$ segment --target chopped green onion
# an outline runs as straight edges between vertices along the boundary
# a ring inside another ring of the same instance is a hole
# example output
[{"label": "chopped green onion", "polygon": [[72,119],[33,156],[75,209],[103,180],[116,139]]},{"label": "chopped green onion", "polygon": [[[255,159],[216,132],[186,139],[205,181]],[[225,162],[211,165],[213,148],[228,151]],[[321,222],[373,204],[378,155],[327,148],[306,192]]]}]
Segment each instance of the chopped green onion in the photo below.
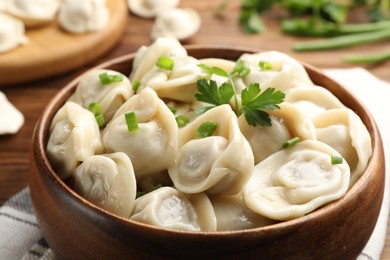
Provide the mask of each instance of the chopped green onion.
[{"label": "chopped green onion", "polygon": [[134,112],[129,112],[125,114],[125,118],[127,126],[129,132],[132,132],[138,130],[139,128],[136,116]]},{"label": "chopped green onion", "polygon": [[189,122],[190,121],[189,118],[183,115],[180,115],[175,118],[177,123],[178,127],[181,128],[187,125]]},{"label": "chopped green onion", "polygon": [[266,61],[259,61],[259,64],[258,64],[260,68],[260,69],[264,71],[265,70],[272,70],[272,64],[270,62]]},{"label": "chopped green onion", "polygon": [[300,140],[300,138],[298,137],[295,137],[291,138],[286,141],[282,144],[282,147],[285,149],[289,148],[294,145],[298,143]]},{"label": "chopped green onion", "polygon": [[106,72],[99,74],[99,77],[101,84],[105,85],[116,82],[119,82],[123,81],[123,76],[118,74],[109,75],[107,72]]},{"label": "chopped green onion", "polygon": [[136,93],[139,88],[140,84],[140,81],[136,80],[132,83],[132,88],[135,93]]},{"label": "chopped green onion", "polygon": [[335,155],[331,155],[331,162],[333,165],[338,164],[342,164],[343,162],[343,158],[340,156]]},{"label": "chopped green onion", "polygon": [[88,108],[88,110],[92,112],[95,116],[101,115],[101,110],[100,105],[96,102],[94,102],[90,104]]},{"label": "chopped green onion", "polygon": [[238,74],[238,77],[244,77],[250,73],[250,69],[242,60],[238,60],[235,65],[230,75],[232,75],[236,73]]},{"label": "chopped green onion", "polygon": [[199,127],[196,132],[196,136],[200,138],[202,138],[212,136],[215,131],[217,127],[217,123],[215,122],[208,121],[203,123],[199,126]]},{"label": "chopped green onion", "polygon": [[101,127],[105,124],[105,120],[103,115],[101,113],[101,109],[98,103],[96,102],[94,102],[89,105],[88,110],[94,114],[96,121],[99,127]]},{"label": "chopped green onion", "polygon": [[170,71],[172,70],[174,66],[174,62],[173,59],[170,58],[165,56],[163,56],[159,58],[156,65],[158,67],[161,69]]},{"label": "chopped green onion", "polygon": [[172,106],[168,106],[168,107],[173,114],[175,115],[177,111],[177,109],[176,108]]},{"label": "chopped green onion", "polygon": [[101,127],[105,124],[105,120],[103,115],[101,114],[97,115],[96,114],[95,118],[99,127]]}]

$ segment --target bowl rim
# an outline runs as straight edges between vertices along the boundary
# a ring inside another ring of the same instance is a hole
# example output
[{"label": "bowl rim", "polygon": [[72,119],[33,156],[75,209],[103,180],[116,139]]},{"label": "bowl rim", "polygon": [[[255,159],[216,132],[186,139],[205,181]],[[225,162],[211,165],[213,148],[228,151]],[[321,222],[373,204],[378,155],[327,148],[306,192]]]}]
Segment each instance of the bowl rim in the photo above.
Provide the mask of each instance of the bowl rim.
[{"label": "bowl rim", "polygon": [[[343,91],[349,93],[356,103],[360,110],[364,112],[368,123],[372,129],[370,133],[372,144],[372,155],[369,160],[366,169],[353,186],[342,197],[319,208],[303,216],[294,219],[278,222],[274,224],[253,228],[237,230],[215,231],[193,231],[177,230],[159,227],[135,221],[112,213],[95,205],[79,195],[68,186],[55,172],[51,165],[45,152],[49,133],[50,123],[58,109],[61,107],[75,90],[78,82],[85,72],[94,69],[101,69],[124,63],[133,62],[136,52],[117,57],[90,68],[82,72],[58,91],[45,107],[43,112],[37,123],[34,131],[33,146],[38,147],[39,154],[34,154],[34,157],[40,159],[46,167],[44,173],[60,188],[61,192],[65,194],[88,209],[102,217],[109,217],[112,221],[121,223],[125,225],[133,225],[160,232],[169,233],[182,234],[186,236],[225,236],[234,236],[262,232],[266,233],[283,229],[293,229],[309,221],[318,219],[335,211],[342,205],[347,203],[363,189],[367,186],[370,179],[376,174],[373,170],[375,166],[373,162],[374,155],[380,155],[383,159],[381,162],[384,168],[383,148],[382,139],[377,125],[369,110],[359,100],[356,96],[340,84],[326,75],[319,69],[313,66],[298,60],[304,67],[308,74],[316,73],[333,82],[339,88]],[[244,53],[248,53],[263,52],[264,50],[239,46],[209,45],[183,45],[188,52],[204,49],[210,50],[227,51],[234,51]],[[383,191],[381,197],[377,199],[383,200]],[[384,180],[384,173],[382,177]]]}]

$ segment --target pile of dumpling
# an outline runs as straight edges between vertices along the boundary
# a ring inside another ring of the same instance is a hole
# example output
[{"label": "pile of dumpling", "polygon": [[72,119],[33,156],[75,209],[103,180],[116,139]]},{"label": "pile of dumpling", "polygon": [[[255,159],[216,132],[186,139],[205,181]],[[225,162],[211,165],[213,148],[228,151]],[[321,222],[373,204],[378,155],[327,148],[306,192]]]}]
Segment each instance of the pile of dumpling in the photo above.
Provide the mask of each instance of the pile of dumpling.
[{"label": "pile of dumpling", "polygon": [[[372,152],[370,135],[360,118],[325,88],[313,84],[302,65],[292,58],[282,53],[273,51],[242,55],[239,59],[251,69],[245,76],[234,78],[235,89],[240,99],[240,93],[253,82],[260,83],[262,91],[271,87],[284,92],[286,97],[279,109],[269,111],[272,126],[249,125],[243,114],[238,116],[234,111],[234,103],[216,106],[199,115],[195,109],[206,104],[196,100],[198,79],[214,80],[219,86],[227,79],[219,75],[205,73],[199,64],[231,71],[235,65],[234,61],[216,58],[197,59],[188,55],[186,50],[175,38],[159,38],[149,46],[142,46],[136,53],[131,73],[127,76],[115,71],[100,69],[91,70],[82,76],[74,93],[52,119],[47,147],[47,155],[56,173],[80,195],[101,208],[125,218],[165,228],[192,231],[213,231],[255,228],[300,217],[344,195],[364,171]],[[216,127],[210,135],[199,136],[198,131],[205,122],[212,122]],[[156,65],[162,57],[169,57],[171,70]],[[259,66],[260,61],[266,61],[272,68],[264,69]],[[287,140],[300,140],[287,146],[283,146]],[[184,124],[179,118],[188,118]]]},{"label": "pile of dumpling", "polygon": [[28,39],[25,35],[25,29],[34,28],[48,24],[57,18],[59,26],[66,31],[70,33],[78,33],[76,34],[98,31],[104,29],[108,23],[109,15],[108,9],[104,0],[13,0],[0,0],[0,53],[6,52],[28,43]]}]

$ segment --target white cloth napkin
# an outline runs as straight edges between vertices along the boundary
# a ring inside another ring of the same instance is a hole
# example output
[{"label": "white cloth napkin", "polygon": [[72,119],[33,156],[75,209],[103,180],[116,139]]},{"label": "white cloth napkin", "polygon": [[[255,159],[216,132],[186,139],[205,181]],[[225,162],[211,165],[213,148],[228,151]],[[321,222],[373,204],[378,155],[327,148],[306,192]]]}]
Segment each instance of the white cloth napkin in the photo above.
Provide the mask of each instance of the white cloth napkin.
[{"label": "white cloth napkin", "polygon": [[[34,213],[28,188],[26,188],[7,201],[0,209],[0,259],[14,260],[19,259],[27,260],[34,259],[41,259],[50,260],[55,259],[55,255],[49,247],[42,236],[36,219]],[[352,69],[333,69],[325,70],[325,73],[341,83],[356,95],[369,109],[376,120],[382,135],[385,148],[386,168],[389,169],[390,155],[390,122],[385,113],[390,110],[390,104],[387,100],[390,95],[390,84],[380,80],[364,69],[360,68],[354,68]],[[376,227],[371,238],[357,260],[369,259],[374,260],[379,259],[383,248],[386,235],[387,220],[389,213],[389,177],[386,173],[386,184],[385,195],[380,214]]]}]

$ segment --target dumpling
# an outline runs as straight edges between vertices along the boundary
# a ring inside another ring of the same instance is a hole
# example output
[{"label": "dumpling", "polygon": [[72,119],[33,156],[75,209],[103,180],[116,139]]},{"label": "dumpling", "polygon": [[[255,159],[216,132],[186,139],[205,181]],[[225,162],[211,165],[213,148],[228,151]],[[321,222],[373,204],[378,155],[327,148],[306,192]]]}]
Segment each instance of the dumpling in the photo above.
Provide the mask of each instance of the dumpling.
[{"label": "dumpling", "polygon": [[187,102],[194,102],[197,91],[197,81],[205,75],[197,65],[199,64],[198,60],[189,56],[173,56],[172,59],[174,63],[173,69],[170,71],[163,70],[154,65],[140,80],[140,84],[139,91],[147,87],[154,89],[160,98],[166,98],[178,101]]},{"label": "dumpling", "polygon": [[290,132],[284,123],[279,118],[271,117],[272,126],[262,126],[258,125],[254,127],[248,124],[246,119],[244,115],[241,115],[238,120],[240,129],[242,133],[248,141],[254,154],[255,164],[257,164],[263,160],[270,155],[282,149],[282,144],[287,140],[291,138]]},{"label": "dumpling", "polygon": [[208,197],[205,193],[192,194],[192,195],[185,194],[171,187],[161,187],[138,198],[135,203],[134,211],[130,219],[140,222],[160,227],[178,230],[193,231],[216,231],[216,219],[213,207]]},{"label": "dumpling", "polygon": [[103,30],[107,26],[109,19],[109,12],[107,7],[105,1],[91,0],[64,0],[60,9],[58,16],[58,21],[60,26],[66,31],[79,34],[90,32],[94,32]]},{"label": "dumpling", "polygon": [[0,53],[6,52],[11,50],[19,46],[19,45],[23,45],[28,43],[28,39],[25,35],[25,31],[24,24],[19,20],[9,15],[0,12]]},{"label": "dumpling", "polygon": [[50,22],[54,20],[57,14],[60,5],[59,0],[2,0],[6,2],[6,11],[15,17],[23,21],[24,25],[28,27],[39,26]]},{"label": "dumpling", "polygon": [[[115,71],[103,69],[95,69],[89,71],[82,75],[78,84],[76,90],[69,100],[77,103],[87,109],[91,103],[95,102],[99,104],[102,113],[107,123],[119,107],[128,99],[133,95],[133,90],[130,82],[127,76]],[[105,73],[110,76],[118,76],[121,80],[107,84],[103,84],[98,76]]]},{"label": "dumpling", "polygon": [[267,218],[261,215],[256,213],[247,207],[244,200],[242,192],[238,194],[230,196],[222,196],[218,195],[210,198],[217,220],[217,231],[240,230],[261,227],[269,225],[276,223],[276,221]]},{"label": "dumpling", "polygon": [[[223,105],[211,109],[193,121],[182,129],[179,138],[179,150],[174,163],[168,170],[170,176],[176,188],[181,191],[187,193],[197,193],[206,191],[210,194],[237,194],[245,184],[252,171],[254,163],[253,155],[249,144],[240,131],[236,116],[229,105]],[[197,129],[205,122],[215,122],[217,125],[216,129],[212,136],[201,138],[196,137]]]},{"label": "dumpling", "polygon": [[300,108],[309,118],[313,118],[321,113],[334,108],[344,108],[345,106],[328,90],[322,87],[318,86],[313,86],[311,87],[299,87],[293,88],[289,90],[286,96],[285,101],[291,103]]},{"label": "dumpling", "polygon": [[372,147],[370,134],[358,115],[348,108],[343,108],[339,109],[333,109],[319,115],[313,119],[316,129],[317,139],[328,144],[338,151],[347,161],[351,169],[351,185],[353,185],[364,171],[372,154]]},{"label": "dumpling", "polygon": [[[243,79],[247,86],[253,83],[259,83],[263,90],[264,89],[270,87],[276,88],[278,90],[285,91],[291,88],[303,85],[313,85],[313,84],[303,66],[295,59],[283,53],[276,51],[269,51],[265,52],[251,54],[245,53],[239,59],[241,60],[251,68],[251,72]],[[272,65],[272,69],[268,70],[262,70],[259,65],[260,61],[268,62]]]},{"label": "dumpling", "polygon": [[199,30],[201,23],[201,19],[198,13],[194,9],[188,8],[170,8],[163,11],[158,12],[153,26],[151,32],[151,38],[155,40],[159,37],[171,36],[176,38],[179,40],[183,40],[188,38],[192,36]]},{"label": "dumpling", "polygon": [[53,167],[56,171],[61,179],[67,179],[72,175],[75,169],[82,161],[95,154],[99,154],[103,152],[103,147],[100,138],[100,133],[98,125],[93,114],[79,105],[73,102],[66,102],[64,106],[58,110],[52,121],[50,128],[50,134],[47,146],[47,152],[48,158]]},{"label": "dumpling", "polygon": [[286,102],[282,102],[284,103],[279,104],[280,109],[276,110],[269,111],[270,115],[275,117],[282,121],[289,131],[291,136],[298,137],[302,140],[312,139],[316,139],[316,130],[313,121],[307,115],[303,110],[293,104]]},{"label": "dumpling", "polygon": [[0,91],[0,135],[5,134],[12,134],[17,133],[22,126],[24,122],[24,117],[22,113],[9,101],[4,93]]},{"label": "dumpling", "polygon": [[187,52],[177,39],[170,37],[159,37],[149,46],[143,46],[138,49],[134,58],[132,71],[130,75],[130,79],[133,83],[137,81],[140,82],[144,75],[152,69],[156,64],[159,58],[163,56],[171,57],[184,57],[188,56]]},{"label": "dumpling", "polygon": [[96,205],[112,213],[128,218],[133,210],[136,194],[136,181],[131,161],[125,153],[114,153],[110,154],[94,155],[89,157],[80,164],[76,169],[74,175],[74,184],[73,188],[75,192]]},{"label": "dumpling", "polygon": [[180,2],[180,0],[127,0],[130,11],[139,16],[145,18],[152,18],[156,16],[158,12],[163,12],[168,8],[172,8],[178,6]]},{"label": "dumpling", "polygon": [[[137,179],[163,171],[173,164],[174,159],[177,149],[178,127],[174,115],[165,104],[152,89],[146,88],[139,93],[128,100],[118,109],[113,118],[104,130],[102,138],[104,146],[108,152],[124,152],[131,158]],[[134,112],[138,122],[139,129],[135,131],[129,132],[125,118],[125,114],[129,112]]]},{"label": "dumpling", "polygon": [[247,206],[257,213],[272,219],[279,220],[287,220],[300,217],[326,204],[339,198],[345,194],[349,187],[350,175],[350,169],[345,159],[339,164],[332,164],[331,156],[340,156],[336,150],[322,142],[314,140],[305,140],[291,147],[278,152],[270,156],[255,167],[251,176],[247,184],[244,188],[244,196]]}]

